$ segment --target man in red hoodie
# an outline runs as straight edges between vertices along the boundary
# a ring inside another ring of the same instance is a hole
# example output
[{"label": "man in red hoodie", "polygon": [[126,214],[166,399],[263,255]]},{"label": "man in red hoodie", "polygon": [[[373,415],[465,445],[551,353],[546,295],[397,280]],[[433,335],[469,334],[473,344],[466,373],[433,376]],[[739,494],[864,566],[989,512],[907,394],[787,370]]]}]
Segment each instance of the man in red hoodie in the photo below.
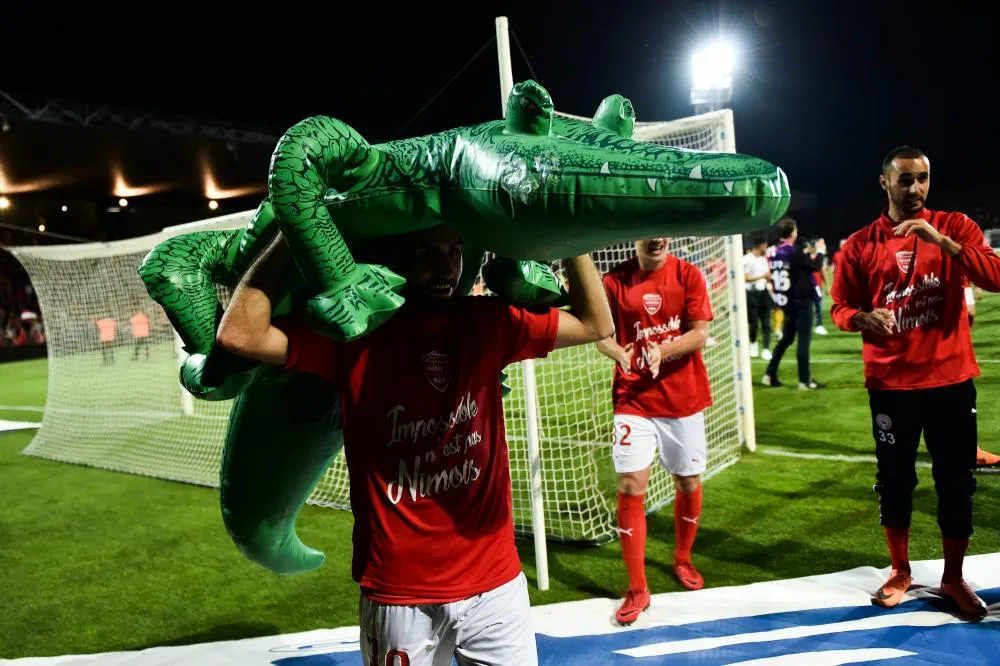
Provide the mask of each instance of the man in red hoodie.
[{"label": "man in red hoodie", "polygon": [[862,333],[866,386],[869,392],[877,461],[876,491],[880,498],[881,523],[885,528],[892,566],[891,575],[874,596],[874,602],[888,608],[900,604],[912,582],[908,549],[913,490],[917,484],[915,461],[921,433],[931,456],[944,554],[944,570],[939,591],[953,601],[967,619],[981,619],[988,610],[963,578],[962,565],[973,529],[972,516],[977,445],[976,390],[972,379],[981,374],[973,349],[963,295],[963,278],[992,293],[1000,291],[1000,257],[984,247],[983,232],[963,213],[934,211],[925,207],[930,181],[929,159],[918,149],[903,146],[893,149],[883,161],[880,183],[889,201],[881,216],[846,240],[834,279],[832,316],[839,329]]}]

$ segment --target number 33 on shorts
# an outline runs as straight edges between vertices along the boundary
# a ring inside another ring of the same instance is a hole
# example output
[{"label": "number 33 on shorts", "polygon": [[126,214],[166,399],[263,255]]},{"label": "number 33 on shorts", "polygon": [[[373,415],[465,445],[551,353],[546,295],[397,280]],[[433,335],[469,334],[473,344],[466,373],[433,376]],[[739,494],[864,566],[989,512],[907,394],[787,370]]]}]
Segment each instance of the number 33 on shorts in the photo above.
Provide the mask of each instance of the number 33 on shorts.
[{"label": "number 33 on shorts", "polygon": [[876,434],[877,441],[881,443],[894,444],[896,443],[895,436],[891,431],[892,425],[892,419],[886,414],[881,413],[876,416],[875,422],[877,427]]}]

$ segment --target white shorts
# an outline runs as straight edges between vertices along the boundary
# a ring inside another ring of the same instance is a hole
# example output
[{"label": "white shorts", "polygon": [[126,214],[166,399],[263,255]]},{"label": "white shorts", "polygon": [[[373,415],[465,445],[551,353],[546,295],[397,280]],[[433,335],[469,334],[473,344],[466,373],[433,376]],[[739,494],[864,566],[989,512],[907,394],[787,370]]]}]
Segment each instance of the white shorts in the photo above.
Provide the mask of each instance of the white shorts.
[{"label": "white shorts", "polygon": [[454,660],[458,665],[497,666],[518,665],[537,666],[537,649],[531,619],[526,577],[523,572],[511,581],[488,592],[463,600],[446,604],[411,606],[386,605],[371,601],[362,592],[360,602],[361,651],[364,665],[375,664],[379,666],[452,666]]},{"label": "white shorts", "polygon": [[668,472],[681,476],[693,476],[705,473],[707,458],[707,444],[705,431],[704,412],[699,412],[690,416],[679,418],[648,418],[631,415],[615,414],[614,419],[615,437],[613,447],[613,460],[617,473],[636,472],[650,467],[658,451],[661,466]]}]

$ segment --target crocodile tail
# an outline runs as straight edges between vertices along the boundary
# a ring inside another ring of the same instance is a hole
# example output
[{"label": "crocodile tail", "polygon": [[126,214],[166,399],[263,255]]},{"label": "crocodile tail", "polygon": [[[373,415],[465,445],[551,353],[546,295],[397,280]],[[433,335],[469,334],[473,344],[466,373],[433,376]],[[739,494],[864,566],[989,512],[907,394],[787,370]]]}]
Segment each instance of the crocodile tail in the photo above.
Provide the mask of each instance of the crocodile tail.
[{"label": "crocodile tail", "polygon": [[224,524],[235,545],[252,561],[275,573],[284,574],[303,573],[320,567],[325,558],[323,553],[303,543],[296,531],[297,516],[344,443],[339,418],[339,402],[335,385],[314,375],[292,371],[274,371],[271,376],[263,377],[236,396],[231,413],[220,474],[220,499]]}]

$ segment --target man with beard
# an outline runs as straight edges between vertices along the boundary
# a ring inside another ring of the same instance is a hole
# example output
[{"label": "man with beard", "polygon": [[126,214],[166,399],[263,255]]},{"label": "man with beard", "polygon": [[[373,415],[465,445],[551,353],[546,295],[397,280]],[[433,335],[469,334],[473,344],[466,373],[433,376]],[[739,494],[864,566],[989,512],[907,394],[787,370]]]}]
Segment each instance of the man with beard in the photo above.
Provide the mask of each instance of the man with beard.
[{"label": "man with beard", "polygon": [[930,184],[929,159],[918,149],[902,145],[890,151],[883,161],[880,182],[889,202],[879,218],[851,236],[843,247],[833,286],[833,319],[842,331],[860,331],[877,461],[876,490],[880,499],[880,521],[885,530],[891,562],[891,574],[874,595],[874,603],[890,608],[902,602],[912,582],[908,551],[913,491],[917,484],[915,464],[921,433],[932,460],[932,473],[938,498],[937,516],[945,561],[940,590],[967,619],[982,619],[988,609],[963,579],[963,563],[973,529],[973,496],[976,490],[977,416],[975,377],[981,375],[970,336],[970,326],[963,298],[963,278],[988,291],[1000,292],[1000,258],[984,244],[983,232],[964,213],[935,211],[924,207]]}]

